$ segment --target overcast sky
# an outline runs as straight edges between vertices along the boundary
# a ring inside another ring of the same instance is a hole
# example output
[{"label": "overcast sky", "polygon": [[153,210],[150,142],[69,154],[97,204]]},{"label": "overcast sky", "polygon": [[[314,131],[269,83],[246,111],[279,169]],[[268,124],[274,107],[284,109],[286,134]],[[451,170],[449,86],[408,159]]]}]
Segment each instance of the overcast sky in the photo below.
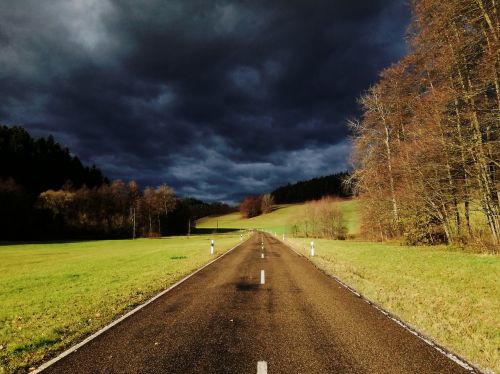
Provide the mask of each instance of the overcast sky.
[{"label": "overcast sky", "polygon": [[88,164],[96,163],[109,178],[135,179],[143,185],[166,183],[173,186],[180,195],[188,195],[207,200],[238,201],[243,195],[267,192],[280,185],[348,169],[350,148],[346,120],[358,115],[356,98],[376,80],[379,71],[397,60],[405,51],[404,35],[410,16],[406,0],[251,0],[247,1],[173,0],[121,1],[97,0],[0,0],[0,123],[25,126],[34,136],[52,135]]}]

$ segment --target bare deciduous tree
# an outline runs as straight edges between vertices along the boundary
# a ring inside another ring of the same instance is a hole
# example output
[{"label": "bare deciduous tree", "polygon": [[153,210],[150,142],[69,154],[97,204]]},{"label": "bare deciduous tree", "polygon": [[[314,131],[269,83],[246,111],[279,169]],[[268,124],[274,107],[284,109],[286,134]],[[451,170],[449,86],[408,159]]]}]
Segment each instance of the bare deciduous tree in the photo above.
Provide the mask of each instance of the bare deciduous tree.
[{"label": "bare deciduous tree", "polygon": [[[478,216],[480,210],[489,229],[491,243],[498,245],[500,238],[500,210],[498,190],[500,151],[498,145],[500,130],[500,50],[499,45],[500,25],[497,1],[481,0],[417,0],[412,2],[413,20],[410,37],[411,53],[396,64],[382,72],[380,81],[361,98],[363,118],[350,124],[355,134],[353,162],[358,166],[353,176],[365,206],[363,210],[363,228],[373,236],[381,238],[404,236],[411,243],[445,241],[449,243],[460,243],[484,237],[483,222]],[[471,220],[471,213],[478,218]]]},{"label": "bare deciduous tree", "polygon": [[262,194],[261,203],[261,207],[262,213],[270,213],[275,203],[274,198],[270,193],[268,193],[263,195]]}]

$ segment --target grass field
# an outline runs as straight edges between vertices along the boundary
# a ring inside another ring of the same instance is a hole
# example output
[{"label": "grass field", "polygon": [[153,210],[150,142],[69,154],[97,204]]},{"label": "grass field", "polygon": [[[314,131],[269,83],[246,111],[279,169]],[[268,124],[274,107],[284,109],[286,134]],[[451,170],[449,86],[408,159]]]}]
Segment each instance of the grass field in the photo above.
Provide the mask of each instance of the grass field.
[{"label": "grass field", "polygon": [[216,253],[221,254],[239,242],[239,233],[210,236],[175,237],[174,238],[77,242],[52,244],[0,245],[0,372],[11,372],[32,366],[110,322],[115,318],[214,258],[209,253],[209,239],[213,237],[216,241]]},{"label": "grass field", "polygon": [[[239,212],[229,214],[215,217],[208,217],[198,220],[197,225],[198,228],[242,228],[246,229],[257,228],[279,233],[287,233],[291,232],[291,224],[295,218],[303,215],[304,204],[291,204],[287,205],[279,205],[273,212],[248,219],[242,218]],[[338,204],[344,215],[345,220],[350,234],[355,235],[359,232],[358,212],[359,208],[359,203],[355,200],[341,200]]]},{"label": "grass field", "polygon": [[[411,247],[365,242],[322,240],[316,239],[315,244],[316,256],[311,259],[317,266],[338,277],[357,290],[446,347],[484,368],[500,373],[500,255],[485,255],[453,251],[444,246],[440,247]],[[310,239],[300,239],[292,238],[291,242],[300,248],[302,253],[308,255]]]}]

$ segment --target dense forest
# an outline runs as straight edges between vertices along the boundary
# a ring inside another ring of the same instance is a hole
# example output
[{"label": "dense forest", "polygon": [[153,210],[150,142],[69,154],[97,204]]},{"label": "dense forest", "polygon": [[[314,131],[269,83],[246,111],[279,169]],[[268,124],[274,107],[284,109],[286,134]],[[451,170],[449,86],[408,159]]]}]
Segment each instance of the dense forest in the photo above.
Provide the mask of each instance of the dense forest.
[{"label": "dense forest", "polygon": [[280,187],[271,192],[272,196],[277,204],[295,203],[320,199],[325,196],[346,197],[352,196],[352,192],[350,188],[343,183],[349,175],[348,171],[320,177],[309,180],[299,182]]},{"label": "dense forest", "polygon": [[500,10],[495,0],[419,0],[412,2],[413,19],[409,34],[409,53],[398,62],[381,73],[379,82],[368,90],[360,100],[363,111],[362,119],[350,123],[355,134],[354,159],[357,169],[353,176],[364,205],[362,211],[363,229],[366,234],[381,239],[403,237],[408,243],[479,243],[484,247],[497,248],[500,241],[499,173],[500,159],[499,135],[500,116]]},{"label": "dense forest", "polygon": [[124,182],[120,180],[110,182],[96,166],[85,167],[76,156],[72,156],[67,148],[61,147],[51,136],[34,140],[24,128],[0,126],[0,240],[47,240],[138,237],[143,236],[155,237],[168,234],[182,234],[193,230],[196,219],[206,215],[227,213],[234,210],[226,204],[216,203],[207,203],[194,199],[176,197],[173,189],[166,185],[161,185],[155,188],[147,187],[141,190],[135,181]]},{"label": "dense forest", "polygon": [[23,127],[14,127],[0,126],[0,240],[25,239],[35,239],[53,235],[54,219],[47,210],[37,208],[38,197],[41,192],[52,189],[56,190],[63,187],[70,188],[97,188],[109,182],[96,166],[88,167],[84,166],[78,158],[70,154],[69,150],[58,145],[52,136],[34,140]]},{"label": "dense forest", "polygon": [[90,188],[97,187],[109,182],[94,164],[91,168],[83,166],[78,157],[71,155],[68,148],[64,148],[57,144],[52,136],[35,140],[28,133],[24,128],[16,126],[10,127],[0,125],[0,178],[5,180],[11,178],[28,193],[36,196],[41,192],[51,189],[58,189],[67,182],[71,182],[73,188],[79,188],[85,185]]}]

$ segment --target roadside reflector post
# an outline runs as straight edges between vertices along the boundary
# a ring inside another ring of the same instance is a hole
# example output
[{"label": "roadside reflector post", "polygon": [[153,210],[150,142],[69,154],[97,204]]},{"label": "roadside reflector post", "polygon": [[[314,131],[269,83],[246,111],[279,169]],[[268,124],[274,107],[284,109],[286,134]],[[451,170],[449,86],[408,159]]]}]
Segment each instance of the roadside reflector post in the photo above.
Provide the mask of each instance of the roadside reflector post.
[{"label": "roadside reflector post", "polygon": [[214,241],[212,238],[211,241],[210,254],[213,255],[214,253]]},{"label": "roadside reflector post", "polygon": [[310,255],[312,258],[314,255],[314,241],[311,241],[310,246],[311,244]]},{"label": "roadside reflector post", "polygon": [[243,236],[244,235],[240,234],[240,241],[243,241]]},{"label": "roadside reflector post", "polygon": [[285,235],[283,232],[282,237],[283,242],[285,239]]}]

